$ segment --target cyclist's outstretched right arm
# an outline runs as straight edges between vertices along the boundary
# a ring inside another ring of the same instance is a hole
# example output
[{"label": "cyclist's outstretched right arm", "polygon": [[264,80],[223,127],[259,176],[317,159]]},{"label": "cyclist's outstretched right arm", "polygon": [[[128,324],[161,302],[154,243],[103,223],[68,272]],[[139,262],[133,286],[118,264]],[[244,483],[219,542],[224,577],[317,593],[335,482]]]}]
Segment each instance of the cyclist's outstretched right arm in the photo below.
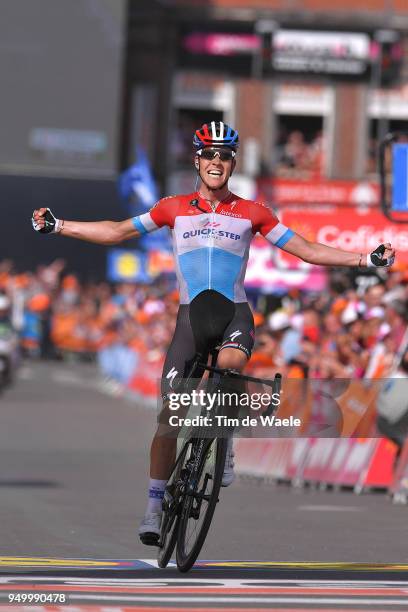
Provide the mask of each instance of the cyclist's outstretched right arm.
[{"label": "cyclist's outstretched right arm", "polygon": [[83,222],[60,220],[54,216],[49,208],[41,208],[33,212],[32,222],[34,229],[42,233],[59,233],[65,236],[99,244],[108,245],[114,245],[135,237],[139,236],[140,232],[136,229],[132,219],[128,219],[120,222],[110,221]]}]

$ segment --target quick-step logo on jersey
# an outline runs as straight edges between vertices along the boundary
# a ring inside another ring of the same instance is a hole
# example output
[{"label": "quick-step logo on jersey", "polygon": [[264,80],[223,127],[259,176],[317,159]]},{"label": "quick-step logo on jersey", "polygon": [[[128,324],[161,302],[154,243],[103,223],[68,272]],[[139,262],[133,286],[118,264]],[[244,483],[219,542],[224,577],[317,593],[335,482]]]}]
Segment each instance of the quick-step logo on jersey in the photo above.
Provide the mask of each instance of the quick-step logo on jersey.
[{"label": "quick-step logo on jersey", "polygon": [[223,238],[227,238],[231,240],[239,240],[242,236],[228,231],[222,230],[217,230],[212,228],[205,227],[202,229],[191,230],[183,233],[183,238],[186,239],[193,237],[197,237],[199,236],[204,238],[213,237],[216,239]]}]

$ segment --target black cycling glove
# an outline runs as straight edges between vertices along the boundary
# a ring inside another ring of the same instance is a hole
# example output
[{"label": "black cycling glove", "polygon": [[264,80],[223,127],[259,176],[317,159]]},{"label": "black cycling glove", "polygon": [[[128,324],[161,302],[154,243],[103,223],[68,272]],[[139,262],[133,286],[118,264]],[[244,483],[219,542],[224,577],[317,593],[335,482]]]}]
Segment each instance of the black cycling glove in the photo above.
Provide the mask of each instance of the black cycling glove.
[{"label": "black cycling glove", "polygon": [[385,258],[383,257],[385,250],[385,245],[381,243],[381,245],[374,250],[374,251],[367,255],[367,267],[387,267],[391,266],[394,262],[395,257]]},{"label": "black cycling glove", "polygon": [[46,234],[51,233],[58,233],[61,229],[61,221],[55,217],[49,208],[47,207],[46,212],[44,217],[45,223],[44,227],[40,227],[34,219],[34,213],[31,220],[32,221],[32,225],[35,231]]}]

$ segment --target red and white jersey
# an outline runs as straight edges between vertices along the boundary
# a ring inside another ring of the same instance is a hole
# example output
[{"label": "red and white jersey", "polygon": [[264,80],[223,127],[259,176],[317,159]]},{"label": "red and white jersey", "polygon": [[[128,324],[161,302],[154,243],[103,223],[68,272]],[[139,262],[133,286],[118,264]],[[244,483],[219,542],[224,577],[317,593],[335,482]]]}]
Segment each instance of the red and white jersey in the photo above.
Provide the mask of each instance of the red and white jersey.
[{"label": "red and white jersey", "polygon": [[208,202],[197,193],[187,195],[173,196],[161,199],[149,212],[133,218],[134,228],[143,234],[165,226],[171,228],[176,269],[180,290],[180,303],[188,304],[201,292],[208,289],[216,290],[236,303],[247,301],[243,284],[249,252],[250,242],[257,231],[275,246],[283,247],[294,233],[280,222],[270,209],[259,203],[241,198],[231,193],[228,198],[218,204],[214,211]]}]

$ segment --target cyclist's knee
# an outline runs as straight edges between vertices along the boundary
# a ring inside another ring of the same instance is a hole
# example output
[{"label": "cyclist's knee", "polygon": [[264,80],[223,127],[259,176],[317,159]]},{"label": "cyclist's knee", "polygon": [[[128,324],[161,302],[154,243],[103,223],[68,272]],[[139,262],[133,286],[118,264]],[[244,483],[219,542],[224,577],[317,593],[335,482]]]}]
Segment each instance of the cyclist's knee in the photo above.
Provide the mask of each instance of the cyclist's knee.
[{"label": "cyclist's knee", "polygon": [[158,415],[157,423],[158,423],[155,435],[155,437],[168,437],[176,439],[182,427],[173,424],[171,418],[173,416],[184,417],[188,409],[180,404],[176,411],[172,410],[170,401],[167,396],[163,396],[163,402],[162,407]]},{"label": "cyclist's knee", "polygon": [[225,348],[220,351],[218,356],[217,363],[218,367],[231,369],[241,371],[247,363],[248,359],[247,355],[241,350],[236,348]]}]

